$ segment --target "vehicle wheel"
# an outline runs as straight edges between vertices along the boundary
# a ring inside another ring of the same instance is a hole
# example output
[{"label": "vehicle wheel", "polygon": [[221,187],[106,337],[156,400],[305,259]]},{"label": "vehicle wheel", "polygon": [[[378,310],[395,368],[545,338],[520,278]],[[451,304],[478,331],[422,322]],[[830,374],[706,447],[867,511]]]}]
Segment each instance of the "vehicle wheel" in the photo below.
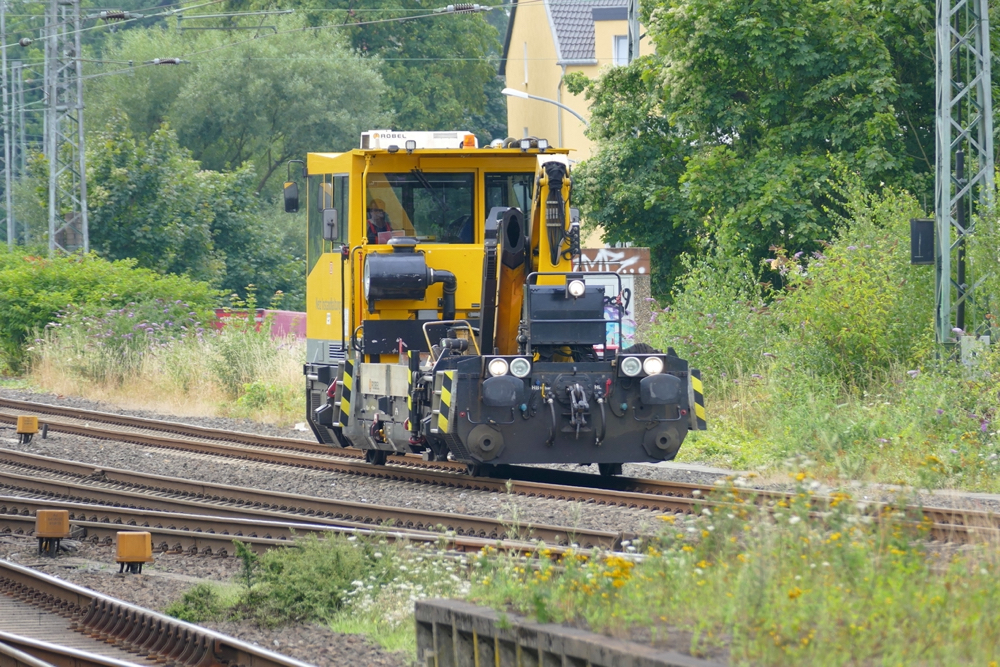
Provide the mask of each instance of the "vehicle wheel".
[{"label": "vehicle wheel", "polygon": [[385,465],[387,461],[388,452],[375,449],[367,449],[365,452],[365,458],[367,462],[376,465]]},{"label": "vehicle wheel", "polygon": [[617,475],[621,475],[623,471],[622,463],[598,463],[598,469],[601,477],[611,477]]}]

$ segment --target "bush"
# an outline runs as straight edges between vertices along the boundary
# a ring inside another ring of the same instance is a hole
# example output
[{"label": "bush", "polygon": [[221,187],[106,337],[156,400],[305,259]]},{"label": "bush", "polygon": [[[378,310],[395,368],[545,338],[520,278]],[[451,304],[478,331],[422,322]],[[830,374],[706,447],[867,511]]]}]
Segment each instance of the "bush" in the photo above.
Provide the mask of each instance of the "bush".
[{"label": "bush", "polygon": [[155,349],[162,349],[188,336],[201,336],[203,331],[196,311],[192,311],[190,305],[178,299],[172,302],[156,299],[137,303],[133,301],[120,308],[94,313],[94,308],[71,306],[64,312],[57,314],[57,320],[46,325],[49,334],[38,342],[41,347],[55,348],[68,359],[67,368],[84,379],[100,383],[120,385],[125,379],[137,375],[141,370],[144,358]]},{"label": "bush", "polygon": [[226,608],[220,595],[212,585],[202,583],[196,585],[182,595],[181,599],[169,605],[165,610],[166,615],[191,623],[202,623],[220,618],[225,614]]},{"label": "bush", "polygon": [[203,320],[218,297],[218,293],[205,283],[174,275],[162,275],[150,270],[137,268],[134,260],[110,262],[92,255],[84,256],[78,255],[44,258],[20,247],[12,251],[5,248],[0,249],[0,331],[0,360],[17,373],[24,367],[26,344],[62,311],[74,306],[92,313],[97,313],[159,298],[167,302],[183,301]]}]

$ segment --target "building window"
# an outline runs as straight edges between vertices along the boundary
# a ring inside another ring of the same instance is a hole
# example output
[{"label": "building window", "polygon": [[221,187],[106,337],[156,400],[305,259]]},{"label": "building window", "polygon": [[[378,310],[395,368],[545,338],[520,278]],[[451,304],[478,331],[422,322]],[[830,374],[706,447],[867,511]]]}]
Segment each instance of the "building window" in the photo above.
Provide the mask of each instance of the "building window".
[{"label": "building window", "polygon": [[613,50],[613,66],[623,66],[628,64],[628,35],[614,35]]}]

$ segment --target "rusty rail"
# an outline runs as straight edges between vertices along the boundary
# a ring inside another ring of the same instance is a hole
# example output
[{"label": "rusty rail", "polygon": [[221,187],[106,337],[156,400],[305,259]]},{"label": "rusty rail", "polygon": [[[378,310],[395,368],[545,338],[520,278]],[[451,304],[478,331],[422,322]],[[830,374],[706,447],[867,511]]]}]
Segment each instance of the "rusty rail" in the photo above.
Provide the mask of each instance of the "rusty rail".
[{"label": "rusty rail", "polygon": [[[7,561],[0,560],[0,593],[27,603],[47,614],[63,617],[66,628],[92,639],[95,649],[104,645],[111,645],[138,657],[133,661],[115,661],[116,664],[133,664],[146,661],[195,667],[309,667],[304,663],[240,641],[222,634],[139,607]],[[41,657],[43,640],[29,637],[30,642],[15,647],[44,661],[59,664],[52,656]],[[0,636],[0,641],[11,642]],[[110,663],[89,663],[94,665]]]}]

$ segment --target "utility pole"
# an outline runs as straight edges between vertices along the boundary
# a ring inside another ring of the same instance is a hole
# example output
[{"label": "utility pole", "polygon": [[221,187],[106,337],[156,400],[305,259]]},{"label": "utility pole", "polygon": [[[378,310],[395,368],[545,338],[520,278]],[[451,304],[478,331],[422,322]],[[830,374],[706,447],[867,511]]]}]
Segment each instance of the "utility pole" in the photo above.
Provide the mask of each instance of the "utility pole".
[{"label": "utility pole", "polygon": [[45,23],[45,82],[46,98],[45,151],[49,166],[49,197],[48,208],[49,254],[54,255],[57,249],[66,252],[81,250],[89,253],[89,234],[83,113],[80,0],[49,0]]},{"label": "utility pole", "polygon": [[13,162],[11,158],[10,115],[7,61],[6,54],[7,50],[6,35],[6,0],[0,0],[0,88],[2,88],[2,129],[4,136],[4,171],[5,211],[8,246],[12,249],[15,243],[16,231],[16,226],[12,202],[12,172]]},{"label": "utility pole", "polygon": [[936,33],[936,172],[935,176],[936,292],[935,331],[937,342],[942,344],[954,340],[953,327],[972,334],[985,332],[985,322],[977,321],[985,312],[987,294],[978,295],[975,290],[983,283],[988,267],[970,266],[966,250],[976,224],[976,210],[987,211],[992,202],[994,185],[994,161],[990,42],[988,0],[937,0]]},{"label": "utility pole", "polygon": [[627,16],[628,28],[628,64],[630,64],[640,55],[640,34],[639,11],[639,4],[638,0],[628,0]]}]

